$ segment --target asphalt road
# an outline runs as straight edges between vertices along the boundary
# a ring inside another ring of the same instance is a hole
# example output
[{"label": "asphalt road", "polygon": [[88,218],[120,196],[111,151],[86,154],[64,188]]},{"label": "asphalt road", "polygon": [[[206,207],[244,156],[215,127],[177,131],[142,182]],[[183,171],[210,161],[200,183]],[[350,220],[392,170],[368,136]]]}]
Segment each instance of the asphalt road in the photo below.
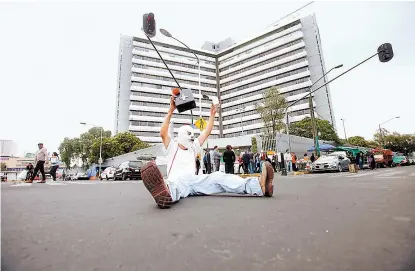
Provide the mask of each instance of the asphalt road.
[{"label": "asphalt road", "polygon": [[406,271],[415,270],[415,166],[353,173],[317,174],[276,178],[274,198],[222,196],[193,197],[182,200],[171,209],[161,210],[157,208],[141,182],[83,182],[64,184],[37,184],[22,186],[2,183],[2,270],[6,271],[127,270],[208,270],[297,270],[371,270]]}]

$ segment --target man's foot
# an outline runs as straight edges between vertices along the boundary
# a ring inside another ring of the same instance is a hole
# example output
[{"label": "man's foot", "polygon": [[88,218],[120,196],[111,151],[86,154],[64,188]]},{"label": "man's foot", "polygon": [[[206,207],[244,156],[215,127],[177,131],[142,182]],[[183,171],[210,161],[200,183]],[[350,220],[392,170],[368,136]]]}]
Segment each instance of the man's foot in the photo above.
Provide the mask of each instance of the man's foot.
[{"label": "man's foot", "polygon": [[26,180],[25,183],[33,183],[33,181],[31,180]]},{"label": "man's foot", "polygon": [[163,177],[160,171],[157,166],[154,162],[148,162],[141,170],[141,174],[143,182],[145,186],[151,194],[160,208],[168,208],[174,203],[171,196],[169,190],[165,184]]},{"label": "man's foot", "polygon": [[274,172],[272,166],[269,162],[264,162],[263,167],[262,165],[261,175],[259,179],[262,191],[264,195],[264,196],[271,197],[273,194],[273,187],[274,189],[272,182],[273,184]]}]

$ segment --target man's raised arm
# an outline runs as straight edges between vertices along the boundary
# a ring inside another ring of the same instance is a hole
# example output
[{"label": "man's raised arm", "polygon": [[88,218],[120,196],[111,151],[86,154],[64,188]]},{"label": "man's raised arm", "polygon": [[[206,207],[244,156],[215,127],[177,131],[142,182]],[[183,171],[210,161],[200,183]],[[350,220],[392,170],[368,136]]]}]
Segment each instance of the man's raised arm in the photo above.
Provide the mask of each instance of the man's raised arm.
[{"label": "man's raised arm", "polygon": [[164,146],[166,149],[169,145],[171,139],[169,135],[169,127],[171,119],[172,116],[174,111],[176,108],[174,101],[174,97],[172,95],[171,99],[170,106],[169,110],[161,127],[160,134]]},{"label": "man's raised arm", "polygon": [[207,124],[206,127],[200,135],[198,139],[201,146],[203,145],[205,141],[211,133],[212,129],[213,129],[215,117],[217,110],[218,105],[212,105],[210,111],[210,116]]}]

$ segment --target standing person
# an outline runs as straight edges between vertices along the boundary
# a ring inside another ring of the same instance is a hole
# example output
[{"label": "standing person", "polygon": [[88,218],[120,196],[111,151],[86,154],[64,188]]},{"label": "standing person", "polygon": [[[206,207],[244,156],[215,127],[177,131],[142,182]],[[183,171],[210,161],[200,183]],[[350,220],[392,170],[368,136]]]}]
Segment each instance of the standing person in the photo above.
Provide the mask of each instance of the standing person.
[{"label": "standing person", "polygon": [[242,154],[238,156],[238,161],[239,165],[238,170],[238,174],[240,174],[240,169],[242,168],[244,171],[244,166],[242,156]]},{"label": "standing person", "polygon": [[214,156],[214,149],[211,149],[209,152],[210,158],[211,168],[211,172],[215,172]]},{"label": "standing person", "polygon": [[250,149],[249,154],[250,161],[249,164],[249,173],[252,174],[254,173],[254,169],[255,165],[254,165],[255,163],[254,158],[254,154]]},{"label": "standing person", "polygon": [[292,165],[293,171],[297,171],[297,165],[296,167],[297,158],[295,153],[292,153]]},{"label": "standing person", "polygon": [[376,167],[376,162],[373,154],[372,154],[368,157],[370,158],[369,162],[370,160],[370,166],[371,170],[374,170]]},{"label": "standing person", "polygon": [[199,154],[196,158],[196,175],[199,175],[200,166],[201,166],[199,158],[200,157]]},{"label": "standing person", "polygon": [[310,160],[313,164],[315,160],[316,160],[313,152],[310,158]]},{"label": "standing person", "polygon": [[291,154],[287,148],[285,155],[284,153],[284,158],[286,166],[287,173],[292,171],[292,158]]},{"label": "standing person", "polygon": [[42,175],[42,181],[37,182],[40,183],[45,183],[46,181],[46,176],[44,168],[45,163],[48,163],[48,155],[47,150],[48,149],[44,148],[43,143],[39,143],[38,146],[39,150],[36,152],[35,161],[35,165],[34,173],[31,178],[31,179],[26,181],[26,183],[33,183],[33,181],[35,178],[39,170]]},{"label": "standing person", "polygon": [[215,172],[219,171],[220,167],[220,159],[222,155],[221,154],[218,150],[218,146],[215,146],[214,149],[214,162]]},{"label": "standing person", "polygon": [[206,161],[208,161],[207,157],[208,153],[208,151],[205,151],[205,153],[203,157],[204,168],[205,168],[204,174],[209,174],[208,171],[208,165],[209,165],[211,164]]},{"label": "standing person", "polygon": [[225,173],[228,174],[234,174],[234,165],[236,158],[231,146],[227,144],[226,149],[226,150],[223,155],[223,160],[225,164]]},{"label": "standing person", "polygon": [[360,169],[362,169],[363,171],[364,157],[363,153],[360,153],[360,161],[359,165]]},{"label": "standing person", "polygon": [[272,157],[272,159],[271,163],[275,173],[276,171],[277,173],[277,167],[276,169],[277,162],[275,161],[277,161],[275,153]]},{"label": "standing person", "polygon": [[56,181],[56,172],[59,167],[59,157],[57,153],[55,152],[53,152],[51,159],[51,165],[52,165],[50,170],[50,174],[52,177],[53,181]]},{"label": "standing person", "polygon": [[356,165],[358,168],[359,170],[360,168],[361,155],[360,152],[356,154]]},{"label": "standing person", "polygon": [[243,158],[244,169],[244,173],[247,174],[249,173],[250,156],[248,149],[243,155],[242,160]]}]

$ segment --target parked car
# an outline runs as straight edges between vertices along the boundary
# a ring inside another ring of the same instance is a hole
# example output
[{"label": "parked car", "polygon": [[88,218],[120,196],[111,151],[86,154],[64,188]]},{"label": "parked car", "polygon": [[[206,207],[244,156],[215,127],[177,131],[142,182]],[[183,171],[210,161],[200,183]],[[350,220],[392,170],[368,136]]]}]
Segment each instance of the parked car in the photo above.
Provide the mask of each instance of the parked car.
[{"label": "parked car", "polygon": [[337,171],[341,172],[348,169],[350,163],[350,159],[342,155],[336,154],[331,154],[327,155],[324,155],[318,158],[313,164],[313,172],[332,171]]},{"label": "parked car", "polygon": [[83,171],[79,171],[77,172],[72,176],[72,180],[89,180],[89,178],[87,172]]},{"label": "parked car", "polygon": [[136,179],[137,180],[141,179],[141,169],[143,165],[143,161],[126,161],[122,163],[121,163],[117,169],[115,171],[113,176],[113,180],[125,180],[129,179],[132,180]]},{"label": "parked car", "polygon": [[113,179],[114,173],[116,170],[116,168],[114,167],[108,167],[103,171],[102,172],[100,178],[101,180],[106,179],[106,180]]}]

